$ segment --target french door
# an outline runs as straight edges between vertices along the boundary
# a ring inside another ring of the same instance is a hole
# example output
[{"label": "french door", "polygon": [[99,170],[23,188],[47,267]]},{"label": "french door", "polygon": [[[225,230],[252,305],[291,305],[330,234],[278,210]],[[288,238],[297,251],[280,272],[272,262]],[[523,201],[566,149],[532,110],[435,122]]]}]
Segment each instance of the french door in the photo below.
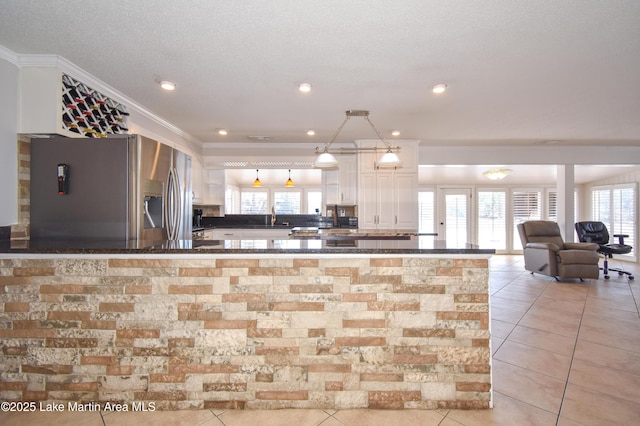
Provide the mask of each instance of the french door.
[{"label": "french door", "polygon": [[466,243],[474,243],[472,228],[472,209],[471,196],[472,192],[471,188],[439,188],[438,213],[437,225],[438,239],[446,241],[447,247],[464,247]]}]

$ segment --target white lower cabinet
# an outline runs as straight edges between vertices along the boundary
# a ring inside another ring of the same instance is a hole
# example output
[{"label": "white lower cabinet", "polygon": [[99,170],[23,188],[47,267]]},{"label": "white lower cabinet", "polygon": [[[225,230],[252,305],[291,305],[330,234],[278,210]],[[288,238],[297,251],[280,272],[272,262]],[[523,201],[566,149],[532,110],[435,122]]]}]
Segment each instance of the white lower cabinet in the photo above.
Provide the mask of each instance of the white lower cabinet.
[{"label": "white lower cabinet", "polygon": [[278,239],[287,239],[289,235],[290,229],[285,228],[267,229],[232,228],[213,228],[205,231],[205,239],[220,240],[243,240]]},{"label": "white lower cabinet", "polygon": [[246,229],[242,230],[243,239],[249,239],[247,240],[256,239],[288,239],[290,231],[290,229],[277,228],[275,229]]},{"label": "white lower cabinet", "polygon": [[369,173],[364,173],[360,176],[359,227],[363,229],[418,229],[418,182],[416,173],[405,173],[393,171],[380,171]]}]

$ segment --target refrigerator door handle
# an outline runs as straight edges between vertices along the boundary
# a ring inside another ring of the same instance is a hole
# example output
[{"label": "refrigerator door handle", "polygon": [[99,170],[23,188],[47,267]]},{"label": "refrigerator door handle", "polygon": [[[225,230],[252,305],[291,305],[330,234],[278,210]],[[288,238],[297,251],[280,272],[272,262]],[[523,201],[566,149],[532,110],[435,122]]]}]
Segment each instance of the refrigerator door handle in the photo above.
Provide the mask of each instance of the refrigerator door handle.
[{"label": "refrigerator door handle", "polygon": [[170,168],[167,178],[167,183],[165,200],[164,204],[165,210],[166,223],[167,237],[170,241],[171,238],[172,226],[172,171]]},{"label": "refrigerator door handle", "polygon": [[177,240],[180,233],[181,221],[182,216],[183,212],[183,203],[180,178],[177,169],[173,167],[174,195],[174,225],[173,240]]},{"label": "refrigerator door handle", "polygon": [[179,233],[181,217],[183,211],[180,182],[176,168],[170,168],[167,185],[167,200],[166,204],[167,216],[167,235],[169,240],[177,240]]}]

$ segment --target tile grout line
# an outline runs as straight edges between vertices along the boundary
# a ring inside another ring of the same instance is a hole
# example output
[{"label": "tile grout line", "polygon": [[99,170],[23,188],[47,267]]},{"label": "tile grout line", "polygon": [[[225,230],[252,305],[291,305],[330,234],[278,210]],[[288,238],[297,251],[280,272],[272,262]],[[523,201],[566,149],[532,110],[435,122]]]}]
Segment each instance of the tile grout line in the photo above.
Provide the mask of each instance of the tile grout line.
[{"label": "tile grout line", "polygon": [[318,425],[319,426],[326,422],[327,421],[332,418],[341,424],[344,424],[341,420],[333,416],[336,414],[340,412],[340,410],[336,410],[333,414],[328,413],[326,410],[322,410],[326,415],[327,413],[327,417],[321,421]]},{"label": "tile grout line", "polygon": [[[586,306],[588,300],[589,290],[587,287],[587,293],[586,293],[579,324],[578,327],[578,332],[575,339],[573,351],[571,355],[571,359],[564,388],[561,399],[556,422],[556,426],[558,426],[560,419],[563,405],[569,383],[569,378],[570,378],[574,361],[577,344],[580,334],[582,326],[583,319],[585,314]],[[597,286],[597,278],[595,283]]]},{"label": "tile grout line", "polygon": [[[586,306],[587,298],[585,295],[584,305],[582,311],[578,332],[575,339],[573,352],[571,356],[571,360],[564,388],[557,415],[556,416],[556,426],[558,426],[562,405],[568,384],[568,381],[574,356],[583,315]],[[503,344],[507,341],[509,337],[515,328],[520,325],[521,321],[526,315],[540,299],[548,288],[556,282],[548,280],[543,290],[536,297],[527,310],[526,310],[513,328],[504,339]],[[513,399],[525,404],[530,405],[530,404],[517,398],[511,397]],[[532,405],[534,407],[542,409],[543,408]],[[531,327],[522,326],[522,327],[531,328]],[[525,368],[525,370],[534,371]],[[554,413],[544,410],[552,414]]]}]

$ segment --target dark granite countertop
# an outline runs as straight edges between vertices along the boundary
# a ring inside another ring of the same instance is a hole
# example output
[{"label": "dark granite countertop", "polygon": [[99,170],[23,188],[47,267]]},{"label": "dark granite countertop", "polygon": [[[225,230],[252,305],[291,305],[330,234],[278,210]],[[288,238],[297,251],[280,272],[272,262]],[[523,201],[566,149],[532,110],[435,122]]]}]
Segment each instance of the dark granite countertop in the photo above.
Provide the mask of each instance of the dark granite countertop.
[{"label": "dark granite countertop", "polygon": [[55,240],[13,240],[0,243],[0,253],[23,254],[187,254],[193,253],[230,254],[307,254],[311,253],[324,254],[338,253],[363,254],[480,254],[487,255],[496,253],[494,249],[481,248],[472,244],[467,244],[462,247],[447,247],[446,241],[436,240],[431,236],[419,236],[408,239],[381,239],[377,240],[367,239],[330,240],[312,239],[297,240],[293,239],[255,239],[233,240],[193,240],[165,241],[101,241],[71,240],[67,241]]},{"label": "dark granite countertop", "polygon": [[408,230],[360,229],[345,229],[341,228],[321,229],[314,227],[295,227],[291,230],[290,239],[310,239],[333,240],[408,240],[417,236],[417,232],[413,230]]},{"label": "dark granite countertop", "polygon": [[262,230],[277,229],[291,229],[294,227],[290,225],[277,224],[273,225],[223,225],[207,226],[201,229],[258,229]]}]

